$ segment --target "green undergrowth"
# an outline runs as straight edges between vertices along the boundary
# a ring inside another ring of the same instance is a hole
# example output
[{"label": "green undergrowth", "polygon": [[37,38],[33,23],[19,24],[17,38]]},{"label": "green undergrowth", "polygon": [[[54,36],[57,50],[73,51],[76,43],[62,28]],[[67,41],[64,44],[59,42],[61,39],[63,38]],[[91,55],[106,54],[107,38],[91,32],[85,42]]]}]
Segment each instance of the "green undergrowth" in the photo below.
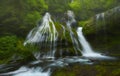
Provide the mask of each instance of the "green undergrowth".
[{"label": "green undergrowth", "polygon": [[0,64],[2,64],[3,62],[3,64],[17,61],[22,62],[22,61],[33,60],[34,58],[32,54],[32,52],[35,50],[32,50],[36,48],[33,46],[28,45],[26,46],[23,45],[23,40],[18,38],[19,37],[17,37],[13,35],[14,36],[5,36],[0,38]]}]

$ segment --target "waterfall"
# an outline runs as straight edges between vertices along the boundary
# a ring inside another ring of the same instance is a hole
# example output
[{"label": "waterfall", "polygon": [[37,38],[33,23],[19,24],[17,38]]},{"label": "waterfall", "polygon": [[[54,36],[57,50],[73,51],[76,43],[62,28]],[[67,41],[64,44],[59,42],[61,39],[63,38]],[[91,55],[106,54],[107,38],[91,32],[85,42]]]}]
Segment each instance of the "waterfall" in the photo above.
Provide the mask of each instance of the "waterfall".
[{"label": "waterfall", "polygon": [[[41,24],[31,30],[27,37],[27,39],[24,44],[25,46],[27,43],[31,43],[31,44],[40,42],[40,46],[41,46],[45,45],[43,46],[49,45],[49,47],[50,48],[48,49],[47,49],[47,52],[45,52],[44,51],[44,55],[41,54],[43,54],[42,52],[36,53],[33,55],[38,59],[42,57],[43,58],[50,58],[54,59],[56,57],[54,56],[57,49],[56,44],[57,46],[57,42],[56,42],[58,38],[59,34],[57,29],[56,28],[54,23],[51,18],[51,15],[48,13],[46,13],[45,16],[44,16]],[[102,57],[104,56],[99,53],[94,52],[85,38],[82,32],[82,27],[80,27],[77,29],[77,33],[76,31],[73,31],[72,27],[75,22],[76,24],[75,16],[73,12],[69,10],[68,9],[67,14],[66,28],[62,25],[58,26],[61,27],[64,29],[63,31],[65,35],[66,29],[69,33],[70,37],[73,44],[73,47],[75,51],[76,55],[78,55],[78,51],[79,51],[83,54],[81,55],[88,57],[86,56],[95,57]],[[98,16],[99,19],[100,15],[103,19],[104,17],[104,13],[100,14]],[[83,49],[81,52],[80,47],[80,43],[81,44]],[[63,51],[61,47],[60,52],[61,57],[62,55],[62,51]],[[75,35],[77,34],[78,36]],[[46,47],[46,48],[48,48],[48,47]],[[45,51],[46,51],[46,50],[45,48]],[[49,43],[51,44],[48,44]]]},{"label": "waterfall", "polygon": [[45,58],[53,58],[54,60],[54,54],[56,50],[56,46],[55,48],[56,44],[56,42],[58,37],[58,33],[56,29],[55,25],[51,18],[51,15],[47,12],[43,18],[42,22],[39,26],[38,24],[38,27],[33,28],[30,32],[27,37],[27,39],[24,43],[24,45],[28,44],[29,43],[33,44],[36,43],[40,43],[42,47],[44,44],[45,48],[48,43],[49,45],[48,49],[49,48],[48,52],[43,55],[42,57]]},{"label": "waterfall", "polygon": [[[41,47],[43,46],[45,49],[45,51],[35,52],[34,55],[36,59],[45,58],[50,58],[54,59],[55,57],[56,50],[60,52],[60,56],[62,57],[62,52],[65,50],[67,52],[69,52],[69,49],[64,49],[63,49],[61,45],[60,51],[58,50],[57,49],[57,45],[58,45],[63,42],[61,41],[60,36],[65,37],[63,38],[67,40],[65,36],[66,32],[68,32],[70,38],[73,44],[74,52],[75,50],[75,55],[78,55],[78,51],[80,51],[79,43],[78,42],[77,35],[76,31],[73,31],[72,28],[72,24],[76,23],[75,17],[73,12],[69,10],[68,12],[67,10],[67,17],[68,17],[66,21],[66,27],[64,24],[64,26],[60,24],[59,26],[55,25],[56,24],[52,21],[51,16],[48,12],[45,15],[42,20],[42,23],[36,27],[31,30],[27,37],[26,42],[25,40],[24,45],[31,44],[36,44],[36,43],[40,44],[40,48]],[[67,42],[65,45],[68,44]],[[59,41],[59,43],[56,42]],[[43,47],[42,50],[44,50]],[[59,36],[59,40],[58,38]]]},{"label": "waterfall", "polygon": [[[55,25],[51,18],[51,15],[48,13],[46,13],[45,16],[44,16],[41,24],[31,30],[27,37],[27,39],[24,44],[25,46],[28,43],[34,44],[35,43],[39,43],[40,41],[40,46],[44,46],[42,45],[46,46],[49,45],[49,48],[50,49],[45,49],[45,51],[47,50],[47,52],[42,53],[43,51],[36,53],[33,55],[38,59],[42,57],[43,58],[50,58],[54,59],[56,57],[54,56],[57,49],[56,45],[57,45],[58,35],[59,37],[60,32],[57,31],[59,30],[57,30]],[[104,56],[99,53],[94,52],[92,48],[91,49],[90,45],[85,38],[82,32],[82,27],[80,27],[77,29],[77,33],[76,31],[73,31],[72,27],[74,23],[76,23],[75,17],[74,13],[70,10],[69,11],[68,9],[67,14],[66,29],[63,25],[59,25],[59,29],[61,26],[63,34],[65,34],[66,30],[67,30],[68,33],[69,31],[69,35],[71,39],[73,46],[73,47],[75,51],[76,55],[78,55],[78,51],[80,51],[82,54],[83,56],[88,57],[102,57]],[[99,16],[100,17],[104,18],[104,13],[100,13],[102,14],[98,14],[97,17],[99,20]],[[60,54],[62,57],[62,51],[63,51],[61,47],[60,49]],[[82,45],[82,50],[83,48],[82,52],[80,49],[80,44]],[[48,48],[48,47],[44,47],[47,48]]]},{"label": "waterfall", "polygon": [[77,32],[79,39],[80,44],[81,43],[83,50],[82,51],[82,55],[86,57],[103,57],[101,54],[94,52],[85,38],[82,32],[82,27],[78,27]]},{"label": "waterfall", "polygon": [[112,57],[106,56],[101,54],[101,53],[94,52],[90,45],[85,38],[82,31],[82,27],[78,27],[77,32],[79,39],[80,44],[81,43],[83,50],[82,51],[82,55],[85,57],[100,58],[109,59],[115,59]]},{"label": "waterfall", "polygon": [[40,27],[37,27],[33,28],[32,32],[31,30],[27,37],[27,39],[24,43],[25,46],[27,43],[43,42],[44,40],[45,42],[50,41],[56,41],[58,36],[58,33],[55,27],[55,25],[51,18],[51,15],[47,12],[43,18],[42,22],[43,21],[40,25],[37,25]]},{"label": "waterfall", "polygon": [[99,19],[104,20],[105,17],[105,13],[104,12],[96,15],[96,19],[98,22]]},{"label": "waterfall", "polygon": [[83,51],[84,53],[88,53],[89,54],[93,52],[92,49],[87,41],[83,35],[82,31],[82,27],[79,27],[77,31],[79,39],[79,41],[81,44],[83,48]]},{"label": "waterfall", "polygon": [[80,49],[78,41],[76,37],[75,36],[74,31],[73,33],[71,25],[74,23],[76,23],[75,17],[73,12],[69,10],[67,11],[68,21],[66,23],[68,29],[70,33],[71,41],[72,39],[73,46],[76,52],[77,55],[77,51],[80,51]]}]

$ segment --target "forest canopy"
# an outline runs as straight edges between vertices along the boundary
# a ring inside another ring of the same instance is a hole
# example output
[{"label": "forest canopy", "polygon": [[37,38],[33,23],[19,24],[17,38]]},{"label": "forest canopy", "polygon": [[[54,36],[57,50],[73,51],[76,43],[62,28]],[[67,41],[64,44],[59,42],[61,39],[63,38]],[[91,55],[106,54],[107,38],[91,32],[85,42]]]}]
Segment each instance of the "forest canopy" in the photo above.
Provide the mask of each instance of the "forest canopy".
[{"label": "forest canopy", "polygon": [[[73,10],[75,13],[77,21],[78,20],[86,20],[98,13],[100,13],[110,9],[114,7],[119,5],[120,4],[119,0],[62,0],[64,1],[58,0],[1,0],[0,5],[0,28],[1,32],[0,33],[1,36],[4,35],[14,34],[18,36],[25,37],[30,30],[34,27],[39,20],[41,20],[42,16],[46,13],[44,12],[49,12],[57,19],[58,19],[68,10]],[[13,29],[15,30],[10,30]]]}]

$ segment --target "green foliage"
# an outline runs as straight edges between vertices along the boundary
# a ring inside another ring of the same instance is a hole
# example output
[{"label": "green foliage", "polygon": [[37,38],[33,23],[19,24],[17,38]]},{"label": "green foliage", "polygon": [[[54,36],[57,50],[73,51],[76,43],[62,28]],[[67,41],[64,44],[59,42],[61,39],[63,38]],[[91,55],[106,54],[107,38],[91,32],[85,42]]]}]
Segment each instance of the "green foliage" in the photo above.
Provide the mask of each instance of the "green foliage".
[{"label": "green foliage", "polygon": [[[0,35],[11,34],[17,34],[15,35],[25,37],[30,30],[35,26],[36,26],[36,22],[41,19],[43,15],[46,11],[50,12],[55,19],[59,21],[60,20],[61,20],[64,15],[65,12],[70,9],[74,11],[77,19],[80,20],[85,20],[94,15],[97,13],[99,13],[114,7],[120,4],[120,2],[117,0],[73,0],[73,2],[70,1],[72,0],[63,0],[65,1],[57,0],[16,0],[1,0],[0,5],[0,31],[1,29]],[[13,29],[15,30],[10,30]]]},{"label": "green foliage", "polygon": [[24,21],[30,25],[35,25],[37,20],[40,20],[38,19],[42,18],[39,12],[35,11],[32,12],[27,14],[24,20]]},{"label": "green foliage", "polygon": [[[36,21],[40,19],[41,19],[42,15],[47,9],[48,8],[44,1],[45,0],[16,0],[18,1],[14,0],[1,0],[0,5],[0,24],[1,28],[0,29],[1,31],[5,31],[6,32],[1,32],[0,34],[3,35],[7,33],[10,33],[15,34],[19,36],[26,36],[26,35],[30,29],[34,27],[35,25],[36,27]],[[11,29],[15,29],[16,30],[11,30]]]},{"label": "green foliage", "polygon": [[53,15],[55,19],[59,21],[63,16],[66,11],[70,9],[69,8],[68,2],[69,4],[71,0],[62,0],[64,1],[58,0],[45,0],[48,6],[48,13],[49,11],[52,15],[52,17]]},{"label": "green foliage", "polygon": [[78,24],[79,26],[83,27],[90,22],[90,20],[86,21],[88,20],[84,21],[79,21]]},{"label": "green foliage", "polygon": [[[16,56],[20,58],[21,59],[17,59],[21,62],[23,61],[27,62],[25,61],[30,61],[35,59],[32,53],[36,51],[37,51],[37,47],[36,47],[33,45],[28,45],[24,46],[23,43],[23,41],[22,40],[18,40],[16,50],[17,48],[16,53],[14,53]],[[13,58],[13,60],[14,60],[14,59]]]},{"label": "green foliage", "polygon": [[26,61],[34,59],[33,54],[32,56],[32,52],[36,51],[38,49],[36,47],[28,45],[26,46],[23,45],[23,41],[20,39],[19,39],[15,36],[3,36],[5,37],[1,37],[0,40],[0,64],[3,63],[9,63],[7,62],[12,61],[19,60],[19,62]]},{"label": "green foliage", "polygon": [[81,20],[85,20],[92,16],[93,16],[98,13],[105,11],[118,5],[119,5],[119,1],[118,3],[116,0],[75,0],[69,4],[70,8],[74,11],[77,16],[77,18]]},{"label": "green foliage", "polygon": [[[47,11],[51,13],[53,17],[59,20],[60,19],[64,18],[64,13],[68,10],[73,10],[75,13],[77,20],[86,20],[92,16],[93,16],[98,13],[105,11],[116,6],[120,4],[119,0],[73,0],[73,2],[70,1],[72,0],[62,0],[64,1],[58,0],[1,0],[0,3],[0,27],[1,33],[0,31],[0,36],[11,34],[14,34],[20,37],[26,37],[27,33],[35,26],[36,26],[36,22],[42,18],[43,14]],[[23,41],[19,40],[16,36],[7,36],[5,37],[1,37],[0,40],[0,59],[4,60],[5,59],[12,57],[13,55],[17,55],[21,57],[22,58],[26,58],[26,59],[30,56],[32,56],[31,53],[33,50],[37,49],[36,47],[29,45],[27,47],[23,46]],[[87,27],[83,25],[87,25],[89,22],[89,24],[87,28],[89,28],[89,26],[94,25],[94,26],[90,27],[90,29],[86,31],[87,33],[94,32],[95,32],[95,28],[95,24],[93,19],[89,19],[91,20],[79,22],[79,26],[80,25],[84,27]],[[108,21],[107,25],[117,25],[120,19],[116,19],[116,17],[108,17],[109,21]],[[60,23],[56,23],[57,25],[56,27],[62,38],[60,38],[64,40],[65,38],[63,35],[64,33],[60,31],[63,30],[60,26],[59,27]],[[69,38],[69,33],[66,28],[66,39],[69,41],[71,41],[70,36]],[[113,33],[114,32],[119,34],[119,31],[115,31],[113,29]],[[113,27],[110,26],[110,32]],[[101,21],[100,23],[99,21],[99,25],[102,25]],[[119,26],[117,26],[117,30],[119,29]],[[73,31],[74,33],[74,28]]]},{"label": "green foliage", "polygon": [[7,36],[5,37],[1,37],[0,40],[0,59],[9,58],[15,51],[16,53],[17,40],[16,36],[13,36],[9,37],[11,36]]}]

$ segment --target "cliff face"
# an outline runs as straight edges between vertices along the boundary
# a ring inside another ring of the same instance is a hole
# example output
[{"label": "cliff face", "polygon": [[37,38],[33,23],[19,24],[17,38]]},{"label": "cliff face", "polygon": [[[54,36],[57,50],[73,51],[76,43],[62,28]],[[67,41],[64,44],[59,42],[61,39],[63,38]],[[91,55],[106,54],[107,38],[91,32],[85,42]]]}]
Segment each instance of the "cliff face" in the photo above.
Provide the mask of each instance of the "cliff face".
[{"label": "cliff face", "polygon": [[116,7],[112,9],[102,13],[98,14],[90,19],[91,20],[86,21],[83,26],[83,31],[86,36],[90,42],[94,44],[92,45],[97,44],[99,45],[100,43],[100,46],[95,46],[95,47],[99,48],[97,47],[103,48],[107,48],[104,50],[112,50],[117,49],[115,50],[120,50],[119,46],[120,42],[119,37],[120,39],[120,34],[119,30],[120,26],[120,20],[119,22],[120,18],[120,6]]}]

